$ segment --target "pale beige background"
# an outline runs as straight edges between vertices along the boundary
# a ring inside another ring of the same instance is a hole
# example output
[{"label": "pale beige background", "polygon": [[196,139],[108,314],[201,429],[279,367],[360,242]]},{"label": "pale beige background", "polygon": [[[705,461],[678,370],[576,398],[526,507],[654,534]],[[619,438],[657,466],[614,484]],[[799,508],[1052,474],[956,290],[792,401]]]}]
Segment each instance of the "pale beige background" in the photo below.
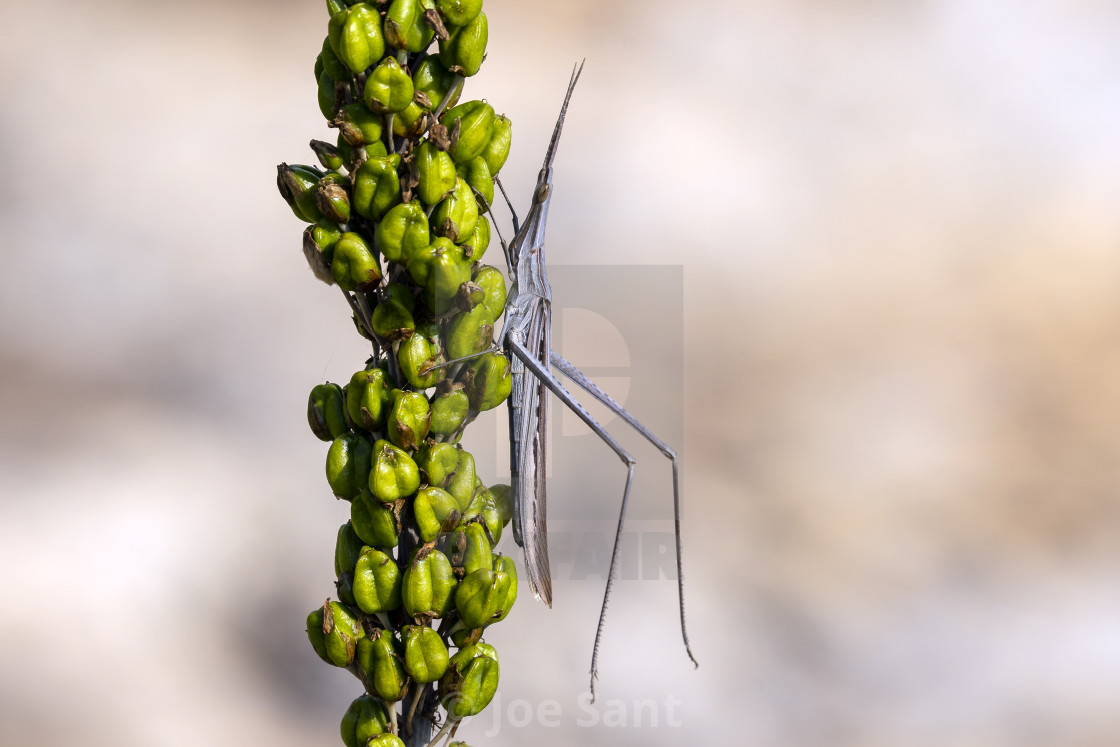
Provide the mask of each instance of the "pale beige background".
[{"label": "pale beige background", "polygon": [[[506,184],[526,195],[572,61],[588,58],[561,154],[550,244],[568,262],[685,265],[687,556],[697,673],[678,649],[671,582],[620,585],[604,650],[601,705],[676,698],[679,727],[586,729],[578,726],[599,584],[564,583],[551,613],[525,598],[491,638],[502,653],[504,701],[559,702],[561,727],[510,724],[488,739],[489,718],[461,733],[474,744],[712,744],[951,747],[1115,745],[1120,737],[1120,5],[1108,2],[580,2],[489,0],[490,58],[468,90],[511,115],[517,129]],[[302,616],[328,592],[332,536],[346,509],[325,495],[321,445],[306,432],[302,411],[311,384],[348,375],[363,356],[335,295],[313,282],[298,253],[299,227],[272,186],[276,162],[307,160],[305,141],[324,136],[310,70],[327,22],[320,1],[12,3],[0,7],[0,229],[4,244],[0,291],[0,742],[17,746],[336,745],[337,723],[355,684],[315,659],[302,634]],[[609,479],[611,501],[619,466],[605,450],[586,480]],[[657,454],[628,440],[651,465]]]}]

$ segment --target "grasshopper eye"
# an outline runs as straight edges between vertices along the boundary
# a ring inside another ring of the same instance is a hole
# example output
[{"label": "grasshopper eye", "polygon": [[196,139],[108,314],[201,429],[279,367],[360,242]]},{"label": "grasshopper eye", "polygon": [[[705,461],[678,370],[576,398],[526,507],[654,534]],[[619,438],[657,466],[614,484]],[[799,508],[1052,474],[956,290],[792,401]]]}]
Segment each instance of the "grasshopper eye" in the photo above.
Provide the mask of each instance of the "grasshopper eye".
[{"label": "grasshopper eye", "polygon": [[549,196],[550,188],[548,183],[543,183],[537,190],[534,198],[535,204],[543,204]]}]

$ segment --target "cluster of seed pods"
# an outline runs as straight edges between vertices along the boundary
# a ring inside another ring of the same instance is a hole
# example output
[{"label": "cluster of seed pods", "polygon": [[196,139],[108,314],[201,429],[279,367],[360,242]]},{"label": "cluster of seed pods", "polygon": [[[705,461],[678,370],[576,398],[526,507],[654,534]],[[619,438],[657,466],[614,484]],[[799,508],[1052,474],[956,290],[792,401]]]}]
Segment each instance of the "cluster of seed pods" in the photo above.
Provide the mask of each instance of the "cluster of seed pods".
[{"label": "cluster of seed pods", "polygon": [[345,385],[326,383],[312,389],[307,416],[314,435],[327,442],[326,473],[332,494],[350,503],[351,519],[339,529],[335,551],[336,597],[307,616],[307,634],[320,658],[355,675],[366,691],[346,710],[340,732],[347,747],[425,744],[437,723],[447,731],[488,706],[496,690],[499,670],[495,649],[481,640],[484,628],[505,618],[516,599],[517,579],[512,559],[492,551],[512,517],[508,485],[485,486],[477,473],[474,457],[459,445],[465,429],[480,412],[496,407],[508,397],[511,384],[509,360],[493,347],[494,325],[504,312],[507,286],[500,270],[480,263],[490,243],[489,207],[494,197],[494,179],[510,151],[511,123],[484,101],[458,102],[466,78],[478,72],[485,53],[488,25],[479,0],[395,0],[365,4],[328,0],[328,34],[315,64],[319,104],[329,127],[338,129],[337,142],[311,141],[319,166],[280,164],[277,187],[297,217],[306,222],[302,249],[317,278],[343,290],[358,332],[370,341],[374,353]]}]

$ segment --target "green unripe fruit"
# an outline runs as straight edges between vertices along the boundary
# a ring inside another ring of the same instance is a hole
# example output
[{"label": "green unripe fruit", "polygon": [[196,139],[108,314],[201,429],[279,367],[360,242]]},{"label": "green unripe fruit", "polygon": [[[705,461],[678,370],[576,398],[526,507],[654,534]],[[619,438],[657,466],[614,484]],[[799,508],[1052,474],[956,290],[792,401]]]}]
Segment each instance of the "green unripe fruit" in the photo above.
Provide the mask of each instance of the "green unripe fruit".
[{"label": "green unripe fruit", "polygon": [[436,56],[427,56],[417,67],[413,74],[414,92],[421,93],[430,103],[429,110],[433,111],[439,108],[445,97],[451,92],[456,80],[455,74],[450,72],[441,64]]},{"label": "green unripe fruit", "polygon": [[389,555],[370,546],[361,549],[354,568],[353,593],[356,604],[362,611],[368,614],[391,611],[400,605],[402,575],[397,565]]},{"label": "green unripe fruit", "polygon": [[497,175],[507,159],[512,139],[512,130],[511,119],[501,114],[494,119],[492,127],[492,136],[480,155],[487,163],[491,176]]},{"label": "green unripe fruit", "polygon": [[480,196],[478,208],[480,213],[486,212],[493,203],[494,197],[494,183],[486,160],[480,155],[468,161],[457,166],[457,173],[467,184],[476,198]]},{"label": "green unripe fruit", "polygon": [[473,262],[478,262],[485,253],[489,245],[491,237],[490,223],[485,216],[479,215],[474,231],[460,242],[465,256]]},{"label": "green unripe fruit", "polygon": [[335,146],[323,141],[314,139],[310,141],[310,146],[323,168],[333,171],[339,171],[344,167],[345,163]]},{"label": "green unripe fruit", "polygon": [[371,326],[376,334],[390,341],[407,340],[412,336],[415,329],[415,322],[411,313],[401,304],[393,300],[385,300],[378,304],[371,314]]},{"label": "green unripe fruit", "polygon": [[482,412],[498,406],[509,396],[512,384],[509,361],[505,356],[497,353],[482,354],[474,363],[469,364],[465,378],[466,390],[473,409]]},{"label": "green unripe fruit", "polygon": [[303,250],[305,258],[315,277],[331,286],[335,283],[330,267],[335,245],[341,236],[342,232],[336,224],[325,220],[320,220],[316,224],[306,227],[303,236]]},{"label": "green unripe fruit", "polygon": [[432,414],[430,429],[431,434],[441,436],[447,436],[456,432],[465,420],[469,412],[469,400],[462,388],[447,392],[436,397],[431,406]]},{"label": "green unripe fruit", "polygon": [[449,652],[440,635],[430,627],[411,625],[403,628],[404,654],[404,668],[416,683],[424,684],[436,681],[443,676],[447,669],[449,661]]},{"label": "green unripe fruit", "polygon": [[342,740],[346,747],[369,747],[371,741],[390,731],[390,717],[384,702],[370,695],[364,694],[352,702],[342,720],[340,729]]},{"label": "green unripe fruit", "polygon": [[509,485],[501,484],[490,486],[488,491],[492,497],[493,503],[499,512],[503,526],[508,525],[512,518],[513,514],[513,504],[511,490]]},{"label": "green unripe fruit", "polygon": [[382,34],[380,15],[374,7],[365,3],[358,3],[331,16],[328,26],[328,36],[331,48],[337,56],[354,75],[359,74],[382,57],[385,52],[385,40]]},{"label": "green unripe fruit", "polygon": [[453,190],[456,185],[457,176],[455,163],[447,152],[438,149],[431,141],[424,140],[417,151],[418,185],[418,195],[422,201],[428,205],[433,205],[438,203]]},{"label": "green unripe fruit", "polygon": [[463,358],[484,351],[491,346],[493,335],[493,323],[490,310],[480,303],[469,311],[459,312],[446,327],[447,356],[452,360]]},{"label": "green unripe fruit", "polygon": [[496,691],[499,677],[499,668],[497,658],[492,647],[479,643],[460,650],[450,659],[448,671],[440,681],[440,697],[442,702],[450,703],[449,717],[460,719],[479,714],[491,701]]},{"label": "green unripe fruit", "polygon": [[393,132],[397,137],[409,139],[419,136],[424,128],[425,122],[424,109],[415,102],[411,102],[401,111],[393,115]]},{"label": "green unripe fruit", "polygon": [[309,166],[282,163],[277,168],[277,186],[282,196],[292,209],[297,218],[309,223],[313,223],[322,219],[314,200],[312,190],[323,175],[319,170]]},{"label": "green unripe fruit", "polygon": [[[440,121],[450,132],[454,131],[456,120],[459,120],[459,133],[450,150],[453,160],[457,163],[464,163],[482,154],[491,138],[495,116],[493,108],[484,101],[468,101],[451,108],[441,116]],[[491,169],[492,174],[497,172]]]},{"label": "green unripe fruit", "polygon": [[362,634],[361,625],[341,603],[328,601],[323,607],[310,613],[307,618],[307,634],[314,650],[323,660],[335,666],[344,667],[349,666],[354,660],[357,642]]},{"label": "green unripe fruit", "polygon": [[471,629],[484,627],[496,619],[502,611],[501,606],[506,599],[510,584],[509,577],[503,573],[496,573],[490,569],[482,568],[467,575],[459,586],[456,593],[456,607],[465,625]]},{"label": "green unripe fruit", "polygon": [[390,403],[391,382],[387,372],[382,367],[355,372],[345,390],[345,401],[349,421],[358,427],[373,431],[384,427]]},{"label": "green unripe fruit", "polygon": [[309,424],[312,431],[321,441],[332,441],[339,436],[348,433],[350,429],[345,417],[345,401],[342,388],[338,384],[326,383],[314,387],[309,395],[307,415]]},{"label": "green unripe fruit", "polygon": [[458,454],[458,463],[454,474],[448,483],[446,489],[453,496],[460,511],[466,511],[472,501],[476,479],[476,468],[474,458],[469,452],[462,450]]},{"label": "green unripe fruit", "polygon": [[386,41],[393,47],[415,53],[420,52],[427,48],[433,39],[435,32],[424,19],[420,0],[393,0],[385,16],[384,27]]},{"label": "green unripe fruit", "polygon": [[[480,305],[485,307],[491,325],[504,313],[507,296],[506,284],[503,273],[495,267],[484,265],[480,265],[474,272],[472,280],[477,285],[483,289],[483,300]],[[480,226],[484,221],[480,220]]]},{"label": "green unripe fruit", "polygon": [[394,57],[385,57],[368,77],[363,92],[363,100],[370,109],[383,114],[403,111],[412,102],[414,93],[412,79],[402,68]]},{"label": "green unripe fruit", "polygon": [[483,485],[477,485],[473,494],[471,502],[464,514],[464,521],[480,520],[485,524],[493,543],[497,544],[500,540],[504,526],[501,514],[496,505],[493,495]]},{"label": "green unripe fruit", "polygon": [[424,389],[434,386],[445,378],[447,373],[446,360],[441,350],[438,324],[425,323],[417,327],[411,337],[401,343],[398,350],[398,360],[401,372],[410,385],[418,389]]},{"label": "green unripe fruit", "polygon": [[361,165],[355,174],[353,192],[352,207],[359,215],[372,220],[380,220],[388,210],[400,201],[401,189],[397,168],[400,164],[400,156],[393,154],[379,158],[370,158]]},{"label": "green unripe fruit", "polygon": [[344,80],[349,79],[352,73],[337,56],[330,44],[330,38],[328,34],[324,39],[319,60],[321,64],[321,71],[326,71],[334,80]]},{"label": "green unripe fruit", "polygon": [[402,588],[402,600],[406,613],[412,617],[438,618],[443,616],[451,603],[457,584],[451,564],[443,553],[433,548],[419,548],[405,571]]},{"label": "green unripe fruit", "polygon": [[[401,448],[380,438],[373,446],[372,467],[368,477],[368,487],[373,496],[383,503],[393,503],[416,492],[420,484],[419,468],[414,460]],[[393,390],[394,394],[406,394],[397,390]],[[402,398],[396,398],[395,402],[401,402]],[[392,410],[389,417],[393,418]]]},{"label": "green unripe fruit", "polygon": [[389,440],[400,448],[414,450],[422,443],[427,436],[430,425],[430,413],[428,400],[422,393],[394,390],[392,394],[393,402],[387,425],[387,435]]},{"label": "green unripe fruit", "polygon": [[475,19],[481,11],[482,5],[482,0],[436,0],[436,8],[448,26],[463,26]]},{"label": "green unripe fruit", "polygon": [[393,548],[398,544],[401,527],[399,519],[392,507],[377,500],[367,488],[351,501],[351,523],[356,534],[366,546],[377,548]]},{"label": "green unripe fruit", "polygon": [[[378,224],[376,231],[377,244],[386,259],[392,262],[407,263],[413,254],[429,245],[431,240],[427,216],[419,203],[413,201],[396,205],[387,212]],[[423,153],[424,145],[419,152]]]},{"label": "green unripe fruit", "polygon": [[333,118],[338,108],[338,94],[335,79],[324,70],[319,73],[317,85],[317,99],[320,110],[324,117],[329,120]]},{"label": "green unripe fruit", "polygon": [[331,443],[326,462],[326,475],[333,493],[340,498],[349,500],[358,495],[365,486],[369,477],[372,446],[365,436],[357,434],[347,434],[337,438]]},{"label": "green unripe fruit", "polygon": [[445,523],[456,524],[460,515],[456,500],[446,491],[437,487],[430,486],[421,489],[417,494],[413,502],[414,517],[421,540],[425,542],[430,542],[436,539],[445,528]]},{"label": "green unripe fruit", "polygon": [[[383,129],[382,118],[360,103],[353,103],[340,107],[337,116],[332,118],[331,126],[338,128],[341,140],[351,147],[369,146],[380,143]],[[371,158],[386,154],[366,153]]]},{"label": "green unripe fruit", "polygon": [[463,179],[457,178],[453,191],[439,203],[431,219],[432,230],[438,235],[446,237],[456,243],[467,237],[474,231],[479,215],[478,207],[470,188]]},{"label": "green unripe fruit", "polygon": [[485,12],[480,12],[468,23],[450,32],[450,39],[439,41],[439,57],[442,64],[451,72],[466,76],[473,76],[478,72],[484,59],[488,36],[488,25]]},{"label": "green unripe fruit", "polygon": [[499,605],[500,612],[493,622],[500,622],[507,617],[516,600],[518,584],[516,566],[512,557],[500,555],[494,555],[493,568],[496,573],[505,574],[509,579],[509,584],[504,598]]},{"label": "green unripe fruit", "polygon": [[423,300],[435,314],[441,315],[447,312],[455,302],[462,284],[470,281],[471,265],[464,255],[462,248],[456,245],[449,238],[439,237],[428,247],[415,253],[407,268],[414,281],[423,288]]},{"label": "green unripe fruit", "polygon": [[380,263],[367,242],[357,233],[345,232],[335,244],[331,266],[332,276],[341,288],[348,291],[370,292],[377,287],[382,277]]},{"label": "green unripe fruit", "polygon": [[466,525],[463,531],[465,536],[465,547],[461,564],[467,577],[479,570],[493,570],[493,557],[491,544],[483,524],[477,522],[473,522]]},{"label": "green unripe fruit", "polygon": [[348,188],[349,180],[345,177],[336,173],[331,173],[321,178],[312,190],[312,195],[317,209],[326,220],[336,223],[347,223],[350,218],[350,208]]},{"label": "green unripe fruit", "polygon": [[337,578],[347,573],[352,573],[363,549],[363,542],[356,534],[351,523],[347,522],[341,526],[337,534],[335,554],[335,571]]},{"label": "green unripe fruit", "polygon": [[407,685],[407,676],[395,647],[393,633],[377,628],[368,636],[358,642],[356,659],[363,675],[362,679],[380,698],[389,703],[393,703],[402,699]]},{"label": "green unripe fruit", "polygon": [[390,733],[378,735],[369,741],[366,747],[406,747],[404,742],[398,737]]},{"label": "green unripe fruit", "polygon": [[459,464],[459,451],[452,443],[426,442],[417,452],[416,456],[418,465],[423,472],[428,485],[442,487],[449,481]]}]

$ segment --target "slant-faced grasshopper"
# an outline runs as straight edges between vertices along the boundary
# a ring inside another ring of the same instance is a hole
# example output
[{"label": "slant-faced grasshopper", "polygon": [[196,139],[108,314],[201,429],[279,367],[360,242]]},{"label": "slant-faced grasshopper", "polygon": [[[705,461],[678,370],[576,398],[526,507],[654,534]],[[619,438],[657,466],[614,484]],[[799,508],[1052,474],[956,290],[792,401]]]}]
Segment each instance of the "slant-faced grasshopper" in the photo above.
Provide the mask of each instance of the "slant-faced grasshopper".
[{"label": "slant-faced grasshopper", "polygon": [[622,527],[637,461],[584,408],[550,371],[553,367],[634,428],[672,462],[678,586],[682,637],[689,657],[695,666],[685,626],[680,530],[679,461],[675,452],[551,347],[551,293],[545,265],[545,231],[553,185],[553,163],[569,102],[583,65],[573,73],[533,194],[532,205],[521,227],[514,216],[515,235],[508,247],[503,245],[512,280],[501,343],[511,362],[512,390],[508,400],[514,533],[517,543],[523,548],[529,586],[535,597],[551,607],[552,593],[546,534],[546,460],[549,426],[547,390],[553,393],[603,440],[627,466],[627,474],[591,663],[591,694],[593,700],[598,656],[607,603],[617,571]]}]

